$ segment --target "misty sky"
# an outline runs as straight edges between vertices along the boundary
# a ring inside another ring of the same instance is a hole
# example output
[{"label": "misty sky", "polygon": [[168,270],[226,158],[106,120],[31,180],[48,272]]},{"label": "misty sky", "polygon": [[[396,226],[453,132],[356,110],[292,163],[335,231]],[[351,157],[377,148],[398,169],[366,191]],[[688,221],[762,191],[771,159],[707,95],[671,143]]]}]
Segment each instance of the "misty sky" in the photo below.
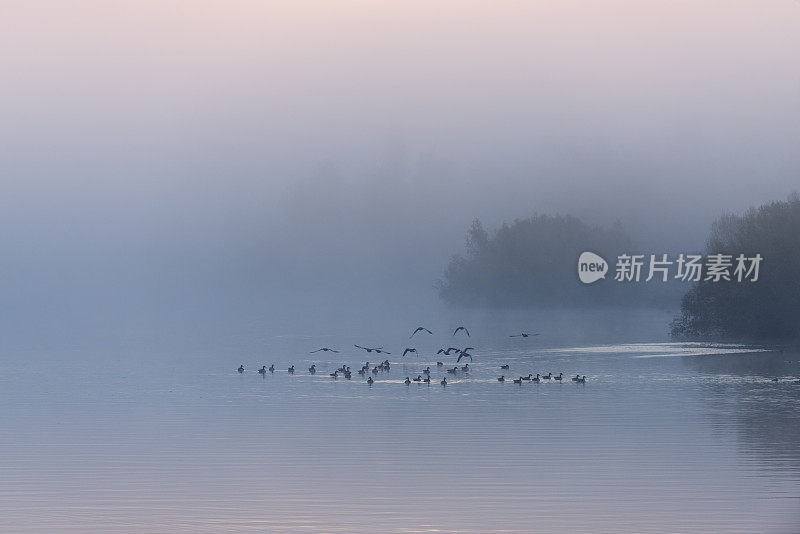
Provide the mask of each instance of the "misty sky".
[{"label": "misty sky", "polygon": [[106,2],[7,0],[0,6],[0,289],[6,302],[0,322],[18,325],[33,316],[74,314],[99,305],[107,310],[206,307],[228,301],[230,310],[268,307],[271,288],[287,293],[345,292],[391,284],[428,292],[450,255],[461,250],[466,229],[476,215],[490,227],[537,212],[570,213],[602,225],[619,219],[637,242],[673,250],[702,247],[710,221],[721,213],[784,197],[800,187],[800,8],[798,0],[541,2],[467,1]]}]

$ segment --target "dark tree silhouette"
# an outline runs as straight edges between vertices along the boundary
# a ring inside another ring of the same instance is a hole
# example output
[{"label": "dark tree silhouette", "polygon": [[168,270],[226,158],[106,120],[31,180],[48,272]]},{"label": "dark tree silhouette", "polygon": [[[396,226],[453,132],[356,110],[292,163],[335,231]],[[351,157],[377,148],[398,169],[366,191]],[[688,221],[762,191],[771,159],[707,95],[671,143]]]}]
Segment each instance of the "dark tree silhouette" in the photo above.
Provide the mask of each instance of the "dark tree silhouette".
[{"label": "dark tree silhouette", "polygon": [[759,271],[759,278],[756,282],[731,280],[714,282],[702,280],[694,284],[682,299],[681,314],[673,321],[671,330],[674,336],[686,338],[709,338],[770,341],[800,339],[800,197],[795,193],[785,201],[774,202],[748,211],[742,216],[726,215],[719,218],[712,226],[707,245],[708,254],[744,255],[750,257],[760,254],[763,258]]},{"label": "dark tree silhouette", "polygon": [[[467,234],[465,254],[452,257],[438,285],[440,295],[447,303],[459,305],[496,306],[581,305],[594,304],[620,304],[641,298],[643,284],[619,283],[614,281],[614,263],[619,253],[632,253],[630,241],[619,223],[607,228],[590,226],[573,216],[536,215],[529,218],[516,220],[511,224],[505,224],[490,235],[478,220],[474,220]],[[608,278],[589,285],[580,284],[577,275],[577,259],[583,251],[593,251],[604,257],[609,263]]]}]

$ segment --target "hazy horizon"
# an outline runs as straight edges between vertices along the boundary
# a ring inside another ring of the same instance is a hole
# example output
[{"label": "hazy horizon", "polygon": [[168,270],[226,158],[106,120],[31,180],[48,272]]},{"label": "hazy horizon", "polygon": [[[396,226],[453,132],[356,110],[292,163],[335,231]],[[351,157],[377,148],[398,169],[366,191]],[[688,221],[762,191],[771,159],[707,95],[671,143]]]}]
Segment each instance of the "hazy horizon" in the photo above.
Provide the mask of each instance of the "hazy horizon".
[{"label": "hazy horizon", "polygon": [[4,2],[0,9],[0,64],[6,74],[0,93],[2,154],[0,158],[0,289],[6,303],[0,326],[12,338],[20,325],[43,320],[39,332],[90,315],[111,325],[168,311],[175,321],[195,313],[232,321],[292,303],[293,294],[311,306],[316,294],[334,303],[339,298],[435,298],[432,287],[452,254],[460,252],[470,220],[478,216],[488,228],[535,213],[570,213],[596,225],[620,221],[636,243],[673,250],[702,248],[710,222],[720,215],[784,197],[800,185],[800,30],[800,2],[769,2],[660,3],[656,2],[561,2],[556,5],[515,2],[419,2],[125,3]]}]

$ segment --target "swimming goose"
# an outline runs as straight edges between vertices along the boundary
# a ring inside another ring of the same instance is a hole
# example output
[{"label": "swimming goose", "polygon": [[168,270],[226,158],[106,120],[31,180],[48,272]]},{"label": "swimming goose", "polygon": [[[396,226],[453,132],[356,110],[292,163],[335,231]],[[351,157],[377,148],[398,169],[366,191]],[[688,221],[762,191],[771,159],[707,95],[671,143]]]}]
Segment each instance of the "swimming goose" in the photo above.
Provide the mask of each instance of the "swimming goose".
[{"label": "swimming goose", "polygon": [[348,370],[344,372],[344,375],[347,380],[351,379],[351,372]]},{"label": "swimming goose", "polygon": [[515,379],[512,381],[516,384],[521,384],[522,380],[522,377],[518,378],[520,379]]},{"label": "swimming goose", "polygon": [[441,367],[445,364],[442,362],[438,362],[436,363],[437,367]]},{"label": "swimming goose", "polygon": [[245,369],[243,365],[240,364],[240,365],[237,370],[238,370],[239,373],[243,373]]},{"label": "swimming goose", "polygon": [[271,363],[271,365],[268,369],[270,373],[274,373],[275,368],[273,363],[272,365]]},{"label": "swimming goose", "polygon": [[429,365],[427,368],[423,370],[423,374],[425,374],[429,376],[431,371]]},{"label": "swimming goose", "polygon": [[338,370],[331,373],[330,372],[329,376],[334,378],[338,378]]},{"label": "swimming goose", "polygon": [[261,367],[258,371],[259,374],[264,375],[266,374],[266,366],[263,366],[262,364],[262,369]]},{"label": "swimming goose", "polygon": [[540,382],[540,376],[537,372],[537,374],[533,379],[532,377],[532,382],[536,382],[536,383]]},{"label": "swimming goose", "polygon": [[371,385],[375,382],[374,381],[372,377],[369,377],[367,381],[368,384]]},{"label": "swimming goose", "polygon": [[510,364],[504,364],[506,365],[502,365],[499,367],[503,370],[508,370],[510,366],[508,365]]},{"label": "swimming goose", "polygon": [[422,380],[421,375],[417,375],[419,376],[413,379],[412,380],[412,381],[417,382],[421,382]]},{"label": "swimming goose", "polygon": [[456,373],[458,369],[459,368],[455,367],[451,369],[447,369],[447,372],[451,374],[456,374]]},{"label": "swimming goose", "polygon": [[505,378],[503,374],[502,376],[496,379],[500,382],[504,382],[505,380]]},{"label": "swimming goose", "polygon": [[430,384],[431,380],[429,376],[425,378],[424,377],[423,382]]},{"label": "swimming goose", "polygon": [[446,386],[447,384],[446,378],[443,378],[440,383],[442,386]]},{"label": "swimming goose", "polygon": [[294,366],[293,365],[289,367],[287,371],[288,371],[289,374],[294,374],[295,370]]},{"label": "swimming goose", "polygon": [[558,376],[553,377],[555,380],[561,382],[563,378],[563,372],[560,372]]},{"label": "swimming goose", "polygon": [[575,381],[578,383],[586,383],[586,376],[584,375],[583,377]]},{"label": "swimming goose", "polygon": [[408,377],[406,377],[404,383],[407,385],[409,385],[411,382],[410,378]]},{"label": "swimming goose", "polygon": [[580,375],[578,374],[576,374],[574,378],[573,376],[571,379],[573,382],[577,382],[580,378]]},{"label": "swimming goose", "polygon": [[464,365],[466,366],[461,367],[461,370],[467,372],[469,371],[469,364]]},{"label": "swimming goose", "polygon": [[365,375],[366,370],[363,368],[358,371],[357,371],[359,375],[363,376],[364,375]]},{"label": "swimming goose", "polygon": [[312,364],[310,368],[308,369],[311,374],[315,374],[316,370],[315,364]]},{"label": "swimming goose", "polygon": [[550,372],[549,371],[548,375],[542,375],[541,378],[546,380],[550,380],[552,377],[552,373]]},{"label": "swimming goose", "polygon": [[534,375],[530,374],[526,377],[520,377],[525,381],[532,381],[532,376]]}]

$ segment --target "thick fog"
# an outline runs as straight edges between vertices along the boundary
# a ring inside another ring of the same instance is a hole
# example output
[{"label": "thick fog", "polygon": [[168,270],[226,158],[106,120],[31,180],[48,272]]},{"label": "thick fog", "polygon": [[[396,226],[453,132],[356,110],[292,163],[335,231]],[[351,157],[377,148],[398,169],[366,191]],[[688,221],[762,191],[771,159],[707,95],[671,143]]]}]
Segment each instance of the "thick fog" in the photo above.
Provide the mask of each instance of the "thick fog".
[{"label": "thick fog", "polygon": [[392,306],[396,302],[437,302],[433,286],[452,254],[461,252],[471,219],[478,216],[487,228],[535,213],[570,213],[596,225],[620,221],[636,243],[653,252],[701,249],[711,221],[719,215],[783,197],[800,186],[800,4],[796,0],[680,2],[326,2],[43,2],[27,0],[0,4],[0,299],[1,338],[45,341],[101,330],[119,338],[141,327],[208,329],[217,324],[243,324],[260,314],[297,316],[335,307]]}]

